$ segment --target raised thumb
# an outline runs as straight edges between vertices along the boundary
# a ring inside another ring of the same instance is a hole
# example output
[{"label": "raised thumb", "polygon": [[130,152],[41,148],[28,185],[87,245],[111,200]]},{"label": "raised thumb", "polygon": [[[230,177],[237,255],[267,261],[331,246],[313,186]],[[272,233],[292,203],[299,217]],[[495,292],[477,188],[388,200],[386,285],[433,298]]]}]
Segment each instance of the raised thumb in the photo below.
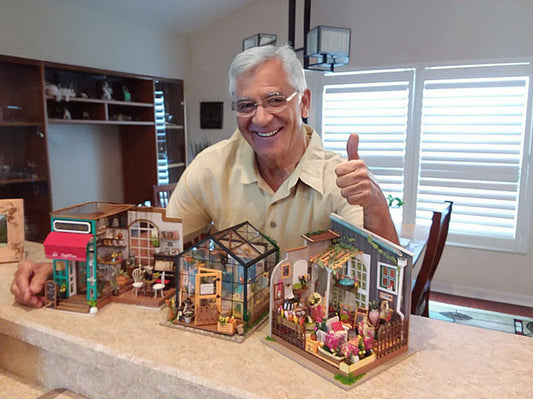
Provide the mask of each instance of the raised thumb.
[{"label": "raised thumb", "polygon": [[347,142],[347,151],[348,159],[351,160],[359,160],[360,158],[358,154],[359,138],[358,134],[354,133],[352,133],[349,138]]}]

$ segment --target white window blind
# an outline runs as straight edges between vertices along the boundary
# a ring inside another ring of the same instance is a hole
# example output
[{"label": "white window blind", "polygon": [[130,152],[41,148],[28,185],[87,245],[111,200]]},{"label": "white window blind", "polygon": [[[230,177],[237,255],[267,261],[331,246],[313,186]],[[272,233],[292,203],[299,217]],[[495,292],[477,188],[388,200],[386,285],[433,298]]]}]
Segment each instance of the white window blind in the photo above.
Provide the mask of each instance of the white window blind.
[{"label": "white window blind", "polygon": [[360,155],[380,183],[384,192],[404,199],[403,217],[405,222],[429,225],[433,209],[447,199],[454,202],[448,242],[459,245],[519,252],[526,251],[531,204],[527,199],[529,165],[531,161],[531,100],[529,94],[532,70],[530,63],[418,68],[402,71],[383,71],[379,73],[327,74],[323,76],[322,133],[325,147],[345,155],[345,145],[348,135],[354,131],[360,134]]},{"label": "white window blind", "polygon": [[338,152],[347,158],[346,149],[347,139],[351,133],[358,133],[360,138],[359,149],[359,156],[364,159],[385,193],[402,198],[404,181],[404,159],[409,107],[410,92],[412,91],[413,71],[393,72],[334,76],[330,75],[324,88],[322,116],[322,129],[323,141],[326,149]]},{"label": "white window blind", "polygon": [[500,236],[514,239],[516,234],[519,193],[527,103],[528,77],[509,78],[430,80],[424,82],[417,217],[430,219],[432,208],[447,199],[454,201],[454,229],[467,234]]}]

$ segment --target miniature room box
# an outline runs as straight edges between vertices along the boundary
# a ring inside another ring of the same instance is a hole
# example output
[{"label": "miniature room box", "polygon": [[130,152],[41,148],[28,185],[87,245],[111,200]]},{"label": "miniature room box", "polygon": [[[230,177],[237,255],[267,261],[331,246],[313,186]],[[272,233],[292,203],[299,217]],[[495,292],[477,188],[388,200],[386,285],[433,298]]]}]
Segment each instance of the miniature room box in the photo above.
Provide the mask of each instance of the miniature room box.
[{"label": "miniature room box", "polygon": [[265,342],[277,347],[288,356],[318,365],[325,371],[346,376],[360,375],[388,362],[392,359],[407,352],[410,304],[412,253],[364,229],[353,225],[337,215],[332,213],[330,230],[311,233],[304,236],[304,246],[288,251],[285,258],[274,268],[271,278],[270,301],[270,337]]},{"label": "miniature room box", "polygon": [[[150,278],[153,272],[156,262],[154,258],[155,253],[168,254],[182,250],[182,231],[181,218],[167,218],[164,209],[121,204],[98,202],[89,202],[51,212],[51,231],[44,241],[45,254],[47,258],[53,259],[53,280],[48,281],[46,289],[47,306],[87,313],[91,307],[102,306],[112,301],[139,303],[143,298],[132,294],[132,272],[135,267],[141,269],[148,288],[158,283]],[[174,295],[174,291],[170,292],[165,285],[161,291],[162,297],[166,287],[168,295]],[[154,302],[154,306],[159,306],[165,299]],[[165,267],[165,274],[174,271]]]},{"label": "miniature room box", "polygon": [[278,246],[270,239],[247,222],[242,223],[215,233],[198,242],[178,256],[178,269],[176,275],[176,299],[170,310],[172,315],[170,322],[175,325],[188,324],[196,329],[225,335],[244,334],[268,315],[270,273],[279,260]]}]

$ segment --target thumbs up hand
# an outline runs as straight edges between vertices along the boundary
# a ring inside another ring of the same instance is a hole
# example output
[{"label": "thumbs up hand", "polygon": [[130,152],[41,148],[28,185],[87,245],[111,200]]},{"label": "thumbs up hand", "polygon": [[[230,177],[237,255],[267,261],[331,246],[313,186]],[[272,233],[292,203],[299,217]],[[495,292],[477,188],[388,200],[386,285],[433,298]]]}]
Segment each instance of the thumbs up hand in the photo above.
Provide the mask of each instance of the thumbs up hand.
[{"label": "thumbs up hand", "polygon": [[364,215],[364,227],[369,230],[395,243],[399,243],[398,236],[393,222],[391,218],[385,197],[378,184],[371,175],[364,161],[361,160],[358,153],[359,137],[357,134],[351,134],[348,140],[347,145],[348,160],[340,163],[336,166],[335,172],[337,176],[336,183],[341,191],[341,195],[346,199],[349,204],[362,206]]},{"label": "thumbs up hand", "polygon": [[336,183],[341,190],[341,194],[350,204],[364,207],[370,205],[373,182],[370,177],[368,169],[365,163],[360,158],[358,154],[359,138],[358,134],[353,133],[350,136],[347,143],[348,160],[338,164],[335,170],[337,176]]}]

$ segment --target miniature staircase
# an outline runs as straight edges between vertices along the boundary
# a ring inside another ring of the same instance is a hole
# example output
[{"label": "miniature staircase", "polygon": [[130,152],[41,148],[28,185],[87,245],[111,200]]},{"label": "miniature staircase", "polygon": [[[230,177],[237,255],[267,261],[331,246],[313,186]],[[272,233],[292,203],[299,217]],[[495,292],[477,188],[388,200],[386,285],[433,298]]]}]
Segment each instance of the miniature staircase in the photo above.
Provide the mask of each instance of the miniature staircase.
[{"label": "miniature staircase", "polygon": [[85,295],[76,295],[67,299],[60,300],[56,308],[57,309],[76,312],[81,313],[88,313],[90,308],[87,302]]}]

